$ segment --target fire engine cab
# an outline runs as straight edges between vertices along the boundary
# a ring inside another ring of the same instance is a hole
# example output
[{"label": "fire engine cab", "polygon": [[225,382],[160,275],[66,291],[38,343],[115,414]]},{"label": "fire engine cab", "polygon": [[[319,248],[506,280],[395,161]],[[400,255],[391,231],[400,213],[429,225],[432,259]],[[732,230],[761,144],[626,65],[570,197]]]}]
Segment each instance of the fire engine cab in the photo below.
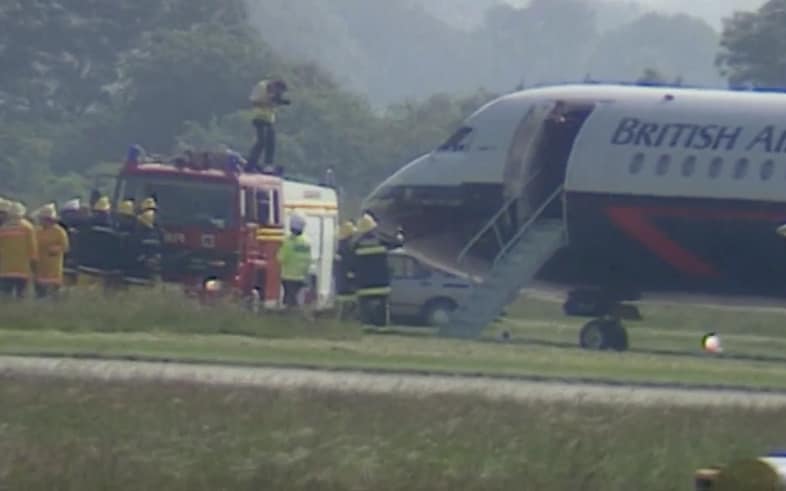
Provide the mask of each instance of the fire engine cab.
[{"label": "fire engine cab", "polygon": [[138,203],[148,197],[154,197],[158,205],[157,222],[164,236],[164,248],[162,260],[162,281],[182,284],[187,292],[201,296],[231,293],[249,299],[259,299],[266,308],[275,308],[281,305],[282,293],[277,253],[288,232],[289,217],[296,212],[307,220],[305,233],[311,241],[313,261],[312,266],[311,291],[306,293],[306,299],[319,308],[329,308],[333,304],[332,271],[335,243],[335,232],[338,209],[336,191],[330,187],[286,180],[280,173],[247,173],[243,171],[242,158],[231,152],[204,152],[197,154],[189,152],[176,158],[147,157],[138,146],[131,148],[117,179],[114,195],[115,204],[130,199]]}]

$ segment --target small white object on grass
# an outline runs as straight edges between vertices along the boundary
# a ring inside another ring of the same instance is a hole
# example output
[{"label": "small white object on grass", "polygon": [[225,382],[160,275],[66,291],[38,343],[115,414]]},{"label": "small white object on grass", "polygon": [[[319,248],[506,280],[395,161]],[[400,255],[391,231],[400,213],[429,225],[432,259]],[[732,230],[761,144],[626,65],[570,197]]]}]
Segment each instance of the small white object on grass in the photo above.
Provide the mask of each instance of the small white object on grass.
[{"label": "small white object on grass", "polygon": [[702,341],[702,347],[706,352],[711,353],[717,354],[723,352],[723,350],[720,338],[714,331],[703,336]]}]

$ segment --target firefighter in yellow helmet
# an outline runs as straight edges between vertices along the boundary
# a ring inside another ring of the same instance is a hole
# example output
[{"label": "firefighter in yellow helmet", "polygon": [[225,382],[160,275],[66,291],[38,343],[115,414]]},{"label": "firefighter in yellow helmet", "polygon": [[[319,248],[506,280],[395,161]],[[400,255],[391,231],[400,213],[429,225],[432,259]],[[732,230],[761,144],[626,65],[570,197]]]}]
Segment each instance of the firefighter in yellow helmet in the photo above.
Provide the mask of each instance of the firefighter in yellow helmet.
[{"label": "firefighter in yellow helmet", "polygon": [[38,248],[35,230],[32,224],[25,218],[26,208],[21,203],[15,202],[8,207],[7,218],[0,229],[0,283],[4,294],[20,298],[25,296],[30,282],[33,276],[38,256]]},{"label": "firefighter in yellow helmet", "polygon": [[77,255],[79,278],[78,283],[87,286],[99,285],[107,287],[112,285],[120,270],[120,256],[117,251],[121,250],[122,241],[114,226],[110,201],[108,197],[103,196],[94,201],[91,218],[85,221],[79,230],[79,247],[77,251]]},{"label": "firefighter in yellow helmet", "polygon": [[161,272],[162,249],[163,241],[160,231],[156,225],[156,210],[148,209],[138,215],[136,226],[128,241],[128,261],[123,269],[123,284],[147,287],[153,286],[158,280]]},{"label": "firefighter in yellow helmet", "polygon": [[150,210],[157,211],[158,207],[155,197],[148,197],[143,200],[140,204],[139,213],[143,213]]},{"label": "firefighter in yellow helmet", "polygon": [[265,165],[273,165],[276,141],[276,136],[274,127],[276,120],[276,111],[279,106],[292,104],[290,100],[286,99],[284,95],[288,89],[286,83],[278,79],[260,81],[253,89],[250,99],[254,109],[253,125],[256,132],[256,141],[249,154],[248,161],[248,170],[252,172],[260,170],[259,159],[264,150],[265,156]]},{"label": "firefighter in yellow helmet", "polygon": [[358,221],[357,230],[358,236],[354,243],[354,265],[356,293],[361,323],[379,326],[385,326],[389,324],[389,303],[391,276],[388,263],[388,250],[376,236],[377,223],[371,215],[366,214]]},{"label": "firefighter in yellow helmet", "polygon": [[333,268],[336,294],[336,298],[339,305],[338,312],[339,318],[346,318],[350,313],[355,305],[355,284],[353,239],[358,230],[352,221],[347,221],[340,226],[337,234],[338,244]]},{"label": "firefighter in yellow helmet", "polygon": [[281,276],[284,293],[284,306],[288,309],[298,307],[298,297],[300,292],[306,284],[312,260],[310,242],[303,234],[305,227],[305,219],[299,215],[291,215],[290,220],[290,229],[291,233],[282,244],[276,257],[281,266]]},{"label": "firefighter in yellow helmet", "polygon": [[54,204],[49,204],[38,210],[37,214],[39,225],[36,230],[39,253],[39,258],[35,281],[35,289],[37,298],[44,298],[57,293],[63,284],[64,255],[70,250],[69,236],[67,232],[58,222],[57,210]]}]

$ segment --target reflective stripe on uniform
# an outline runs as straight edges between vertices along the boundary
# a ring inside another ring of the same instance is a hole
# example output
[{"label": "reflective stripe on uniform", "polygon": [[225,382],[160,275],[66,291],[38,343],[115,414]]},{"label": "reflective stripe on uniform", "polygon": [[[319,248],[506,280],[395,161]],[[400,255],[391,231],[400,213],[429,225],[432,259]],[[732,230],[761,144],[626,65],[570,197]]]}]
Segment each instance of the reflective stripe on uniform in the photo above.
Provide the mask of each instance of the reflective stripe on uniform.
[{"label": "reflective stripe on uniform", "polygon": [[356,293],[357,296],[368,296],[387,295],[391,293],[391,287],[376,287],[374,288],[368,288],[358,289]]},{"label": "reflective stripe on uniform", "polygon": [[362,246],[355,250],[355,255],[369,255],[382,254],[387,253],[387,249],[383,246],[379,246],[363,247]]}]

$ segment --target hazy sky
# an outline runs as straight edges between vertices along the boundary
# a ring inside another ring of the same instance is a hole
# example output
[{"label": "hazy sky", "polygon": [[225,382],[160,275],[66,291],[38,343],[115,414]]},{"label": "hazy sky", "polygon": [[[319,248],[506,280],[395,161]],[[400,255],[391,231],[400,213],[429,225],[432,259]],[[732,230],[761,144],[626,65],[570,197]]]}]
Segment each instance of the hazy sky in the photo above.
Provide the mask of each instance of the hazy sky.
[{"label": "hazy sky", "polygon": [[[630,0],[622,0],[628,3],[637,3],[651,7],[658,10],[670,12],[682,12],[701,17],[714,26],[718,28],[721,24],[721,18],[729,16],[734,10],[741,10],[752,11],[757,9],[764,4],[766,0],[640,0],[636,1]],[[506,0],[510,3],[520,5],[527,4],[530,0]]]}]

